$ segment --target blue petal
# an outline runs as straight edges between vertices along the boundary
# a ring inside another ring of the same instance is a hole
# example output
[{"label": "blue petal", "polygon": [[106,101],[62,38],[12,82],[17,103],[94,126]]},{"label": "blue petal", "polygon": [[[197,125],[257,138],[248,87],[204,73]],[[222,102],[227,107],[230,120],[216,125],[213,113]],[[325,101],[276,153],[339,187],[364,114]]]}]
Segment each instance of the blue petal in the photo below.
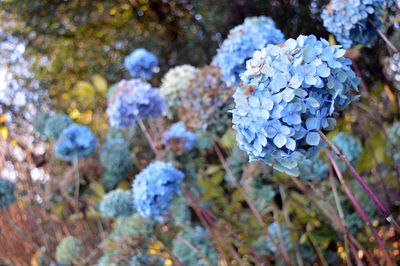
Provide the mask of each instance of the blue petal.
[{"label": "blue petal", "polygon": [[274,144],[279,148],[283,147],[287,142],[287,141],[286,137],[282,134],[277,134],[273,140]]},{"label": "blue petal", "polygon": [[319,144],[320,140],[320,135],[318,133],[314,132],[309,132],[306,137],[306,140],[307,144],[311,145],[312,146],[317,146]]}]

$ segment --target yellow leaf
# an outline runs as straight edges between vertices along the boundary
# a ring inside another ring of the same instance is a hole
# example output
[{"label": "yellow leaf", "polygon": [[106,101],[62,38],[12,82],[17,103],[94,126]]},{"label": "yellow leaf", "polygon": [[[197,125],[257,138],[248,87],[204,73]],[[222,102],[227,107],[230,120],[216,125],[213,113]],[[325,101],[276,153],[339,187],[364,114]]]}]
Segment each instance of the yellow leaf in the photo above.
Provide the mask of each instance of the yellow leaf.
[{"label": "yellow leaf", "polygon": [[107,91],[108,87],[107,82],[101,75],[96,74],[94,75],[93,75],[91,79],[94,86],[98,93],[105,94]]},{"label": "yellow leaf", "polygon": [[0,118],[0,122],[3,123],[6,121],[6,116],[3,112],[3,114],[1,114]]},{"label": "yellow leaf", "polygon": [[15,148],[19,147],[18,146],[17,140],[16,139],[12,139],[11,142],[11,143],[14,147]]},{"label": "yellow leaf", "polygon": [[104,188],[102,184],[96,181],[92,180],[91,179],[90,188],[95,194],[97,196],[100,198],[103,198],[104,192],[105,194]]},{"label": "yellow leaf", "polygon": [[8,131],[7,127],[1,127],[0,131],[0,135],[5,139],[3,140],[7,140],[8,136]]},{"label": "yellow leaf", "polygon": [[75,108],[75,109],[72,110],[69,114],[72,119],[75,120],[79,118],[80,114],[79,110]]},{"label": "yellow leaf", "polygon": [[92,102],[95,95],[95,89],[89,82],[83,81],[78,81],[74,88],[74,94],[81,102],[90,103]]},{"label": "yellow leaf", "polygon": [[333,35],[331,33],[329,36],[329,41],[330,45],[336,45],[336,41]]}]

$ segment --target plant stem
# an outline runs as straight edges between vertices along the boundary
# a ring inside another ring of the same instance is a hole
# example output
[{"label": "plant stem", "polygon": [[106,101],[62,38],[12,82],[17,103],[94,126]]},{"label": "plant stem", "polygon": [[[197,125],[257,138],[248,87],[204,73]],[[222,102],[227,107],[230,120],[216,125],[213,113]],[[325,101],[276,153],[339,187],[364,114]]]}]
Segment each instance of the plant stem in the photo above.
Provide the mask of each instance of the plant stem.
[{"label": "plant stem", "polygon": [[[399,232],[400,232],[400,228],[396,221],[394,219],[391,213],[389,213],[383,205],[372,191],[364,181],[348,160],[345,155],[343,155],[339,149],[331,142],[323,132],[319,130],[320,131],[318,131],[322,138],[328,145],[345,164],[347,165],[354,176],[359,183],[373,201],[378,208],[383,214],[388,222]],[[326,152],[331,154],[329,150],[325,149]]]},{"label": "plant stem", "polygon": [[178,239],[184,243],[191,249],[199,256],[210,266],[212,266],[211,262],[202,254],[200,250],[193,245],[187,240],[182,237],[178,234],[176,235],[177,239]]},{"label": "plant stem", "polygon": [[[261,259],[252,247],[250,246],[241,238],[225,223],[222,222],[223,227],[241,244],[243,244],[249,251],[259,263],[263,263],[262,259]],[[204,212],[214,220],[218,220],[216,216],[208,210],[204,208],[202,208],[203,213]]]},{"label": "plant stem", "polygon": [[332,153],[327,149],[325,149],[325,151],[329,158],[337,174],[338,178],[340,182],[344,188],[347,195],[353,204],[359,214],[364,221],[369,227],[374,236],[375,237],[380,248],[384,254],[386,260],[389,265],[393,265],[393,263],[387,250],[378,234],[376,230],[372,225],[369,218],[362,207],[360,205],[347,185],[344,180],[342,174]]},{"label": "plant stem", "polygon": [[198,204],[194,198],[192,196],[186,186],[187,185],[183,185],[182,189],[189,199],[193,208],[203,225],[208,231],[210,234],[210,236],[214,243],[218,251],[222,256],[227,264],[230,265],[225,253],[220,245],[220,244],[204,217]]},{"label": "plant stem", "polygon": [[139,116],[138,118],[138,122],[139,126],[144,134],[150,146],[156,157],[160,156],[159,155],[159,153],[152,139],[143,122]]},{"label": "plant stem", "polygon": [[206,219],[216,231],[219,236],[227,246],[233,256],[240,265],[243,266],[245,265],[239,255],[233,247],[229,242],[222,232],[215,224],[211,218],[204,212],[203,213],[203,214]]},{"label": "plant stem", "polygon": [[222,164],[226,172],[232,183],[234,183],[236,187],[244,198],[248,205],[251,210],[264,230],[266,234],[270,239],[270,240],[273,245],[285,262],[286,265],[291,265],[291,264],[289,260],[288,255],[281,251],[278,245],[263,221],[262,217],[248,197],[230,170],[223,156],[221,151],[216,143],[213,140],[213,145],[218,157]]},{"label": "plant stem", "polygon": [[395,46],[393,44],[386,36],[375,24],[371,19],[368,19],[369,23],[371,23],[374,27],[378,33],[387,44],[395,53],[399,54],[399,52]]},{"label": "plant stem", "polygon": [[[330,203],[322,193],[318,193],[320,191],[316,191],[319,195],[323,195],[322,199],[327,205],[330,212],[314,197],[311,193],[296,177],[290,176],[290,177],[294,182],[299,189],[314,203],[322,212],[336,227],[336,228],[341,230],[344,235],[348,237],[350,241],[356,245],[358,249],[361,249],[372,266],[376,264],[372,258],[362,245],[358,241],[353,235],[349,234],[347,229],[340,221],[338,214]],[[358,256],[357,252],[354,256]]]},{"label": "plant stem", "polygon": [[76,215],[79,215],[79,195],[80,183],[79,166],[79,162],[78,157],[75,153],[73,162],[75,173],[75,195],[74,193],[75,201],[75,209]]}]

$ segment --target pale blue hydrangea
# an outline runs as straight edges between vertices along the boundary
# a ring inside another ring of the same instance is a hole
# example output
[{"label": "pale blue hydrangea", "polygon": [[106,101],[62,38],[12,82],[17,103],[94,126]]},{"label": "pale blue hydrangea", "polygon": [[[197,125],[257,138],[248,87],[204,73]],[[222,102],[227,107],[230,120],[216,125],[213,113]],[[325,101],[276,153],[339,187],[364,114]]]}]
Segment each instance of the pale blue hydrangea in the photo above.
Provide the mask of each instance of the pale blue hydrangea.
[{"label": "pale blue hydrangea", "polygon": [[176,197],[171,203],[171,205],[170,210],[173,221],[177,226],[184,227],[190,226],[192,217],[190,207],[190,202],[186,199],[183,197]]},{"label": "pale blue hydrangea", "polygon": [[69,236],[62,239],[62,240],[59,244],[56,249],[56,259],[59,264],[64,265],[72,265],[72,263],[76,262],[77,258],[79,258],[79,254],[83,249],[83,244],[81,240],[76,238],[77,237]]},{"label": "pale blue hydrangea", "polygon": [[[193,149],[196,143],[196,134],[192,132],[186,130],[185,124],[181,121],[173,124],[170,129],[164,132],[164,142],[167,147],[179,144],[183,145],[185,147],[186,151],[189,151]],[[174,147],[170,147],[173,149],[174,151]]]},{"label": "pale blue hydrangea", "polygon": [[[130,169],[132,168],[133,164],[130,156],[130,152],[128,148],[125,140],[121,138],[114,138],[112,139],[108,139],[105,143],[100,151],[100,160],[107,175],[107,176],[111,177],[111,176],[115,177],[116,181],[117,182],[125,177]],[[114,184],[110,184],[112,188],[116,183]]]},{"label": "pale blue hydrangea", "polygon": [[63,130],[57,142],[54,147],[54,151],[56,156],[62,159],[70,161],[74,161],[74,159],[78,159],[89,156],[95,152],[98,142],[94,135],[88,127],[84,125],[73,124]]},{"label": "pale blue hydrangea", "polygon": [[133,201],[133,196],[130,191],[125,191],[121,189],[116,189],[107,193],[104,197],[100,203],[100,212],[104,215],[115,218],[118,217],[127,217],[131,216],[134,212]]},{"label": "pale blue hydrangea", "polygon": [[[214,245],[210,240],[207,231],[201,227],[197,226],[196,228],[188,230],[184,232],[177,233],[184,239],[190,243],[195,247],[209,260],[212,265],[218,265],[218,254]],[[185,243],[179,238],[175,238],[173,241],[173,254],[181,261],[183,265],[200,266],[207,266],[208,264],[194,251]]]},{"label": "pale blue hydrangea", "polygon": [[275,27],[275,23],[271,18],[262,16],[264,17],[254,17],[246,18],[243,24],[237,26],[232,29],[231,30],[227,38],[220,47],[216,56],[213,60],[213,64],[217,65],[221,68],[222,78],[228,85],[238,85],[240,82],[240,74],[246,70],[246,61],[252,57],[255,51],[265,47],[268,44],[279,44],[285,41],[283,33]]},{"label": "pale blue hydrangea", "polygon": [[153,72],[157,67],[158,63],[157,57],[154,54],[143,48],[138,48],[125,58],[124,63],[125,68],[129,71],[132,77],[138,78],[151,79]]},{"label": "pale blue hydrangea", "polygon": [[45,135],[44,130],[45,127],[48,119],[51,117],[50,114],[40,111],[35,120],[34,127],[35,130],[41,135]]},{"label": "pale blue hydrangea", "polygon": [[332,116],[336,110],[341,110],[347,105],[359,97],[350,98],[351,87],[357,90],[359,80],[351,69],[351,60],[343,57],[345,51],[339,46],[332,46],[324,39],[319,40],[313,35],[307,36],[301,35],[296,40],[289,39],[282,45],[269,45],[265,48],[255,52],[253,58],[247,61],[247,70],[241,75],[242,83],[235,92],[234,97],[236,106],[233,112],[233,127],[238,133],[236,137],[239,147],[248,153],[251,161],[261,160],[269,165],[273,165],[275,169],[293,175],[299,175],[298,163],[316,152],[316,148],[322,145],[317,130],[331,130],[334,126],[336,121]]},{"label": "pale blue hydrangea", "polygon": [[145,119],[152,117],[159,117],[164,109],[165,105],[164,99],[160,95],[158,90],[154,88],[148,83],[139,79],[133,79],[129,80],[122,80],[118,85],[114,93],[110,98],[108,107],[106,112],[109,116],[109,122],[111,126],[118,128],[126,128],[133,124],[135,124],[138,118]]},{"label": "pale blue hydrangea", "polygon": [[129,262],[129,266],[141,266],[145,265],[158,266],[163,266],[164,264],[165,259],[155,254],[150,254],[146,252],[142,252],[144,253],[139,253],[136,255],[131,257],[131,258]]},{"label": "pale blue hydrangea", "polygon": [[306,159],[299,163],[299,170],[300,174],[299,175],[302,179],[310,181],[313,180],[322,180],[326,178],[327,176],[328,168],[328,164],[325,163],[321,160],[319,152],[318,152]]},{"label": "pale blue hydrangea", "polygon": [[[337,135],[332,138],[332,143],[345,155],[352,166],[356,166],[361,155],[362,151],[362,147],[360,143],[354,138],[353,137],[348,135],[343,132],[339,132]],[[345,163],[335,155],[336,159],[336,160],[341,171],[346,171],[347,167]]]},{"label": "pale blue hydrangea", "polygon": [[[279,239],[278,230],[277,226],[279,226],[282,236],[284,245],[287,251],[291,250],[292,245],[290,236],[290,232],[286,229],[284,228],[282,224],[275,222],[273,222],[269,227],[268,225],[268,230],[279,247],[281,248],[281,245]],[[275,254],[278,252],[275,247],[271,242],[269,237],[265,235],[262,235],[255,241],[252,244],[254,248],[259,255],[265,255],[269,253]]]},{"label": "pale blue hydrangea", "polygon": [[371,21],[381,30],[383,30],[386,10],[392,5],[392,1],[384,0],[353,0],[349,1],[337,0],[331,0],[329,4],[326,6],[321,15],[324,25],[328,30],[330,32],[335,35],[337,40],[342,44],[344,48],[350,48],[356,45],[360,44],[368,46],[378,38],[378,34],[375,28],[370,21]]},{"label": "pale blue hydrangea", "polygon": [[7,209],[9,205],[13,203],[15,200],[14,194],[15,184],[8,180],[9,179],[0,178],[0,209],[5,208],[3,209]]},{"label": "pale blue hydrangea", "polygon": [[111,239],[118,242],[121,237],[132,236],[135,238],[142,237],[146,240],[146,246],[153,231],[153,227],[150,221],[142,216],[138,213],[134,213],[131,217],[119,217],[116,219],[114,228],[110,236]]},{"label": "pale blue hydrangea", "polygon": [[389,156],[392,157],[395,162],[396,162],[400,161],[400,122],[395,122],[387,131],[388,134],[387,139],[386,146],[386,150]]},{"label": "pale blue hydrangea", "polygon": [[52,116],[47,119],[45,126],[43,130],[45,136],[48,138],[52,140],[57,140],[59,137],[62,131],[73,123],[73,122],[69,115],[63,114],[58,114],[53,116]]},{"label": "pale blue hydrangea", "polygon": [[184,174],[180,171],[174,168],[172,164],[159,161],[155,161],[149,165],[136,176],[132,187],[134,198],[134,207],[145,217],[158,217],[168,212],[171,202],[180,191],[183,181]]},{"label": "pale blue hydrangea", "polygon": [[121,175],[121,173],[105,170],[102,174],[100,180],[100,181],[104,186],[106,190],[109,190],[114,188],[119,182],[123,180],[125,176]]}]

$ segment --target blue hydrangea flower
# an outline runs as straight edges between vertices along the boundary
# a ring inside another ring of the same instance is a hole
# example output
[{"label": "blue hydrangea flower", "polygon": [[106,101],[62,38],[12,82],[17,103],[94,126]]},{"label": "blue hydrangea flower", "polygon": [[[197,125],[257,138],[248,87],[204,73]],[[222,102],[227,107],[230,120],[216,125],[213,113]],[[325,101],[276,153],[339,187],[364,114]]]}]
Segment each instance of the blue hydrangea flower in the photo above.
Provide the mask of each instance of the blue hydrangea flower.
[{"label": "blue hydrangea flower", "polygon": [[176,194],[178,194],[183,183],[184,174],[180,171],[174,168],[172,164],[159,161],[155,161],[149,165],[137,175],[133,183],[132,189],[133,191],[135,208],[145,217],[158,217],[168,212],[170,205]]},{"label": "blue hydrangea flower", "polygon": [[76,262],[79,257],[79,253],[83,250],[83,244],[81,240],[76,238],[72,236],[68,236],[63,239],[62,240],[59,244],[56,249],[56,259],[59,264],[64,265],[72,265],[72,263]]},{"label": "blue hydrangea flower", "polygon": [[[105,143],[100,151],[100,160],[102,164],[105,171],[109,177],[114,176],[117,182],[125,177],[129,170],[132,168],[133,164],[130,156],[130,152],[124,139],[120,138],[115,138],[111,139],[108,139]],[[116,183],[114,184],[110,184],[112,188]]]},{"label": "blue hydrangea flower", "polygon": [[[278,245],[278,247],[281,247],[279,239],[278,230],[277,226],[279,226],[282,236],[285,247],[288,252],[290,250],[292,246],[290,236],[290,232],[286,229],[284,228],[282,224],[275,222],[273,222],[268,228],[269,233],[271,234],[275,241]],[[270,238],[265,235],[263,235],[258,238],[253,244],[253,246],[258,254],[263,255],[265,255],[269,253],[267,252],[274,253],[272,254],[277,253],[275,246],[271,243]]]},{"label": "blue hydrangea flower", "polygon": [[157,67],[158,63],[157,57],[154,54],[143,48],[138,48],[125,58],[124,63],[125,68],[129,71],[132,77],[138,78],[151,79],[153,74],[153,70]]},{"label": "blue hydrangea flower", "polygon": [[314,35],[307,36],[301,35],[295,40],[290,38],[282,45],[269,45],[265,48],[255,52],[253,58],[247,61],[247,69],[241,76],[242,82],[234,94],[235,106],[233,113],[233,127],[238,133],[236,137],[239,147],[248,153],[251,161],[261,160],[269,165],[273,165],[275,169],[293,175],[299,175],[298,163],[316,153],[316,148],[322,145],[317,130],[331,130],[336,122],[332,117],[336,110],[341,110],[347,105],[359,97],[350,98],[351,87],[357,90],[359,80],[351,69],[351,60],[343,57],[345,51],[339,46],[331,46],[325,39],[317,40]]},{"label": "blue hydrangea flower", "polygon": [[125,191],[121,189],[113,190],[106,194],[100,203],[100,212],[105,215],[113,218],[120,217],[127,217],[131,216],[134,212],[133,201],[133,196],[129,191]]},{"label": "blue hydrangea flower", "polygon": [[75,158],[79,160],[80,158],[89,156],[95,152],[98,142],[94,135],[88,127],[84,125],[73,124],[63,130],[57,142],[54,147],[54,152],[59,158],[64,159],[72,162]]},{"label": "blue hydrangea flower", "polygon": [[165,131],[164,134],[164,141],[165,145],[169,147],[172,151],[178,150],[182,150],[177,146],[183,145],[185,150],[188,151],[192,150],[195,145],[196,141],[196,137],[195,133],[188,131],[186,131],[186,127],[182,121],[175,123],[171,126],[170,130]]},{"label": "blue hydrangea flower", "polygon": [[389,156],[392,157],[395,162],[400,161],[400,122],[395,122],[387,131],[388,133],[386,145],[386,150]]},{"label": "blue hydrangea flower", "polygon": [[322,180],[326,178],[327,176],[328,168],[328,164],[325,163],[321,160],[319,152],[317,152],[312,156],[300,162],[299,167],[300,174],[299,175],[302,179],[307,180]]},{"label": "blue hydrangea flower", "polygon": [[150,117],[159,117],[164,109],[165,105],[164,99],[160,95],[158,90],[154,88],[148,83],[139,79],[132,79],[130,80],[122,80],[118,85],[114,93],[109,100],[109,105],[106,112],[109,116],[110,125],[117,128],[126,128],[135,123],[139,117],[142,119],[146,119]]},{"label": "blue hydrangea flower", "polygon": [[59,137],[62,131],[73,123],[73,122],[69,115],[63,114],[58,114],[56,115],[48,118],[45,126],[43,131],[45,136],[52,140],[57,140]]},{"label": "blue hydrangea flower", "polygon": [[[339,132],[337,135],[332,138],[332,143],[345,155],[352,166],[355,166],[358,162],[358,160],[361,155],[362,151],[362,147],[360,143],[355,139],[351,136],[348,135],[343,132]],[[347,167],[346,164],[335,155],[336,160],[341,171],[346,171]]]},{"label": "blue hydrangea flower", "polygon": [[14,183],[13,183],[7,179],[0,178],[0,209],[5,208],[3,209],[7,209],[9,205],[13,203],[15,201],[14,192],[15,187]]},{"label": "blue hydrangea flower", "polygon": [[[204,229],[198,226],[193,229],[178,233],[184,239],[190,243],[195,247],[209,260],[212,265],[218,265],[218,254],[214,245],[209,239],[208,232]],[[208,265],[196,252],[191,249],[188,245],[178,238],[173,239],[173,252],[177,257],[184,265],[199,266],[206,266]]]},{"label": "blue hydrangea flower", "polygon": [[213,64],[217,65],[221,68],[222,78],[228,85],[238,85],[240,82],[240,74],[246,70],[246,61],[252,57],[255,51],[265,47],[268,44],[277,44],[282,43],[285,41],[283,33],[275,27],[275,23],[271,18],[262,16],[263,17],[254,17],[246,18],[243,24],[237,26],[231,29],[227,38],[220,47],[216,56],[213,60]]},{"label": "blue hydrangea flower", "polygon": [[372,21],[381,31],[384,25],[385,14],[388,7],[392,6],[392,1],[384,0],[357,0],[351,1],[335,0],[331,0],[329,4],[326,6],[321,15],[324,25],[328,30],[330,32],[335,35],[337,40],[342,44],[344,48],[350,48],[356,45],[360,44],[368,46],[377,39],[378,34],[374,26],[369,22]]}]

